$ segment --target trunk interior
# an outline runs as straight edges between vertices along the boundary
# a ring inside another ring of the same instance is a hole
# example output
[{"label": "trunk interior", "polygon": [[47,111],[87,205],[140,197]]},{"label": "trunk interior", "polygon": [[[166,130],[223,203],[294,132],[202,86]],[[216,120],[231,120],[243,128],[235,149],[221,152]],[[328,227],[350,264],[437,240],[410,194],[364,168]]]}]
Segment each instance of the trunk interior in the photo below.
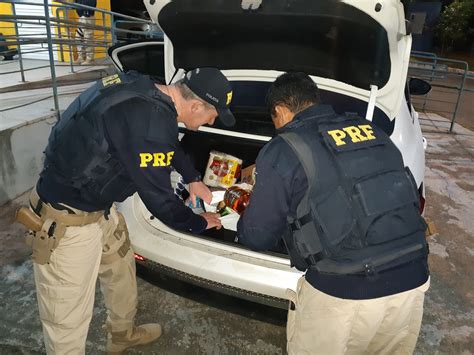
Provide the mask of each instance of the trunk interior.
[{"label": "trunk interior", "polygon": [[[190,155],[196,167],[203,176],[208,162],[210,151],[215,150],[235,156],[243,160],[242,169],[253,164],[254,164],[260,149],[264,146],[265,142],[258,141],[203,132],[198,132],[184,131],[186,132],[181,141],[181,144],[186,153]],[[214,240],[235,243],[236,232],[222,228],[221,230],[212,229],[205,231],[201,234]],[[264,128],[260,120],[258,120],[260,129],[266,131],[265,134],[273,135],[270,131],[274,131],[273,125],[268,120],[268,127]],[[282,241],[271,251],[286,254],[286,250]],[[252,120],[240,120],[240,122],[246,122],[246,125],[252,125]],[[236,120],[239,121],[239,116]]]},{"label": "trunk interior", "polygon": [[[266,82],[239,82],[233,81],[232,85],[235,92],[231,107],[236,119],[236,125],[229,129],[216,120],[213,128],[229,130],[236,133],[244,133],[272,137],[276,134],[274,126],[265,104],[265,95],[270,84]],[[184,135],[181,144],[186,153],[191,157],[195,167],[204,176],[210,152],[214,150],[232,155],[243,160],[242,169],[254,164],[260,150],[267,142],[200,131],[194,132],[183,129]],[[352,113],[364,118],[367,107],[366,102],[344,95],[320,89],[321,102],[331,105],[338,114]],[[201,235],[216,241],[235,243],[236,232],[224,229],[218,230],[213,229],[204,231]],[[373,121],[389,135],[393,132],[395,119],[392,121],[376,106]],[[282,241],[271,251],[286,254],[286,249]]]}]

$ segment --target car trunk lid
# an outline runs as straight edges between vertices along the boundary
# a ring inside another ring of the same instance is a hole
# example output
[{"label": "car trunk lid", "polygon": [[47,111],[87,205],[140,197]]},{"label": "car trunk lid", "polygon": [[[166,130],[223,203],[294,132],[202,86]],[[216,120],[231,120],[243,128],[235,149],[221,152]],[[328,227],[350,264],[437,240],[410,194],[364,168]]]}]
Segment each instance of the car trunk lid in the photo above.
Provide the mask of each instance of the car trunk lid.
[{"label": "car trunk lid", "polygon": [[267,81],[271,81],[284,71],[302,71],[312,76],[322,89],[349,95],[369,102],[371,85],[378,88],[376,105],[392,119],[396,116],[402,100],[411,44],[411,36],[406,34],[403,6],[398,0],[387,0],[380,2],[365,0],[337,0],[301,1],[281,0],[263,1],[259,7],[257,1],[250,2],[256,4],[251,10],[245,9],[249,1],[231,0],[203,0],[198,2],[190,0],[159,0],[145,3],[152,19],[158,23],[165,33],[165,65],[167,82],[175,75],[177,69],[188,70],[192,68],[209,66],[221,68],[231,81],[236,77],[245,80],[258,77],[254,71],[266,71]]}]

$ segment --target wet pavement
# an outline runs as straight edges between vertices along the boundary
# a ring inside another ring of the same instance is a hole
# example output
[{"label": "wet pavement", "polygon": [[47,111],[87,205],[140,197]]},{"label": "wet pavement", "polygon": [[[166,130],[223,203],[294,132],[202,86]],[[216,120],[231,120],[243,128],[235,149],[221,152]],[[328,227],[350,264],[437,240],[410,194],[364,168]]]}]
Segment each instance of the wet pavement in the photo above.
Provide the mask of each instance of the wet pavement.
[{"label": "wet pavement", "polygon": [[424,134],[428,141],[426,179],[427,197],[426,216],[435,222],[438,233],[429,238],[431,255],[430,264],[432,275],[432,283],[425,302],[426,309],[418,349],[425,354],[474,354],[474,264],[474,132],[457,126],[454,135],[444,134],[447,122],[434,114],[428,114],[428,119],[421,121]]},{"label": "wet pavement", "polygon": [[[428,114],[421,121],[424,134],[428,141],[426,179],[426,190],[427,196],[426,217],[435,222],[438,233],[429,238],[430,245],[431,287],[426,297],[424,318],[416,354],[473,354],[474,347],[474,224],[474,132],[456,126],[455,135],[444,134],[447,121],[436,115]],[[158,321],[164,325],[164,336],[154,344],[130,350],[128,354],[285,354],[285,312],[211,292],[166,277],[143,274],[138,280],[139,294],[139,308],[137,319],[139,323]],[[11,223],[15,207],[25,202],[25,194],[0,210],[0,354],[44,354],[40,323],[38,318],[31,263],[28,250],[22,240],[23,228]],[[97,292],[94,314],[87,342],[87,354],[102,354],[105,349],[105,334],[101,327],[105,320],[105,312],[101,295]]]}]

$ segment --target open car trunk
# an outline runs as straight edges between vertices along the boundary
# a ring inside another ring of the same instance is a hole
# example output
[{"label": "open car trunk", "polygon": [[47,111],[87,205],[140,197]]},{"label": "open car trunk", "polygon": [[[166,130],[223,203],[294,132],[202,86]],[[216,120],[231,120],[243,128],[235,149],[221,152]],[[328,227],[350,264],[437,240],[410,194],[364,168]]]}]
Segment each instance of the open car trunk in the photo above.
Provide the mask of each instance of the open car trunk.
[{"label": "open car trunk", "polygon": [[[230,128],[223,125],[218,119],[213,127],[202,127],[198,132],[180,129],[184,135],[181,140],[181,144],[184,150],[191,158],[197,170],[204,176],[211,151],[216,151],[232,155],[242,160],[242,169],[254,164],[260,150],[276,133],[274,126],[264,102],[270,83],[266,82],[253,82],[231,81],[235,95],[231,107],[236,119],[236,124]],[[321,101],[331,105],[336,113],[344,114],[349,112],[362,117],[366,109],[366,102],[344,95],[320,89]],[[221,230],[212,229],[204,231],[201,235],[195,237],[208,237],[215,241],[222,241],[236,243],[236,232],[222,228]],[[373,122],[381,128],[390,136],[393,131],[395,121],[391,121],[380,109],[376,108]],[[279,253],[287,254],[282,240],[272,251]]]},{"label": "open car trunk", "polygon": [[[226,127],[218,119],[212,127],[202,126],[199,131],[195,132],[180,128],[184,135],[181,140],[182,147],[190,156],[199,172],[204,176],[210,153],[213,150],[232,155],[242,160],[242,169],[255,163],[258,153],[268,140],[275,135],[275,129],[265,103],[265,98],[272,81],[246,80],[239,77],[235,78],[230,77],[230,82],[232,86],[234,95],[231,105],[231,109],[236,118],[236,124],[232,127]],[[157,41],[147,41],[136,43],[116,46],[109,49],[109,54],[119,70],[127,71],[136,70],[142,73],[153,75],[158,82],[163,79],[164,73],[163,67],[156,64],[163,61],[163,42]],[[322,103],[331,105],[337,114],[351,113],[363,118],[367,108],[367,101],[350,95],[321,88],[320,93]],[[200,235],[194,235],[198,238],[208,238],[213,241],[236,244],[236,232],[224,229],[219,230],[211,229],[204,232]],[[374,112],[373,122],[385,131],[389,136],[393,132],[395,120],[391,120],[377,105]],[[273,251],[286,254],[286,250],[281,242]]]},{"label": "open car trunk", "polygon": [[[186,130],[181,142],[182,147],[191,158],[199,172],[204,176],[209,158],[210,152],[214,150],[235,156],[242,159],[242,169],[253,164],[254,164],[260,150],[266,142],[254,140],[205,132],[194,132]],[[236,243],[236,232],[222,228],[220,230],[212,229],[204,231],[201,236],[209,237],[216,241],[223,241],[232,243]],[[282,242],[271,251],[287,254]],[[240,122],[251,121],[250,118],[246,120],[240,120]],[[195,235],[198,237],[201,235]]]}]

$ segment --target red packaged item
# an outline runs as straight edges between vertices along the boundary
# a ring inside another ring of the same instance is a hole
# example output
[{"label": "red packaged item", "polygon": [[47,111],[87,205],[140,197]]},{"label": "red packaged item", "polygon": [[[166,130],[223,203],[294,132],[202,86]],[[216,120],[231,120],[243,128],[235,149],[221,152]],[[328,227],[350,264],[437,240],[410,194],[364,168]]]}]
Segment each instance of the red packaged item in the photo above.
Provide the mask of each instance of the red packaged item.
[{"label": "red packaged item", "polygon": [[227,154],[215,151],[211,151],[208,163],[203,180],[206,185],[213,187],[222,187],[227,188],[233,185],[240,176],[242,160]]}]

